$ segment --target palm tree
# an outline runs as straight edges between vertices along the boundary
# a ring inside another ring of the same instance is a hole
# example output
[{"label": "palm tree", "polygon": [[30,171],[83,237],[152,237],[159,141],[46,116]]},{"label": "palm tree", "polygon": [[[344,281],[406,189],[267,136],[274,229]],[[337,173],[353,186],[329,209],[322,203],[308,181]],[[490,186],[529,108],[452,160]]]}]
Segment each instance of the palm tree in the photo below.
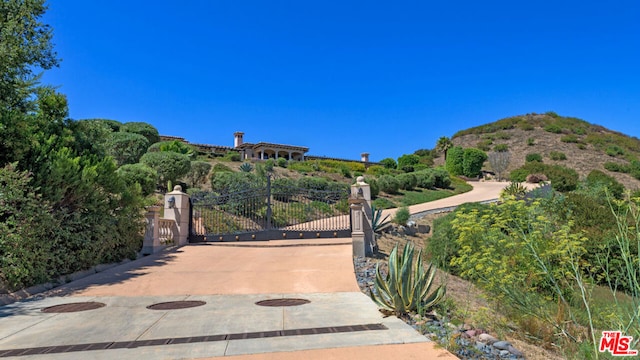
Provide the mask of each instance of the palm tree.
[{"label": "palm tree", "polygon": [[443,153],[445,161],[446,161],[447,152],[452,146],[453,148],[453,142],[448,137],[444,136],[443,136],[438,139],[436,146],[436,150]]}]

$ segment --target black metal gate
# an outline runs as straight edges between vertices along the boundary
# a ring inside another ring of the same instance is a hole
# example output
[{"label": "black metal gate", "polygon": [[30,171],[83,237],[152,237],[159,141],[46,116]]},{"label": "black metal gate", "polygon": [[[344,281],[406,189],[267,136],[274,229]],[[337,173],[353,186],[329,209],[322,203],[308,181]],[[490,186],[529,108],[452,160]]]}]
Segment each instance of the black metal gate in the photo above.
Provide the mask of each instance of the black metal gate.
[{"label": "black metal gate", "polygon": [[272,186],[271,178],[267,177],[266,186],[258,187],[251,187],[241,191],[230,193],[204,192],[191,194],[191,221],[190,242],[258,240],[313,238],[324,237],[349,237],[351,228],[348,202],[349,186],[335,186],[331,189],[314,189],[276,184]]}]

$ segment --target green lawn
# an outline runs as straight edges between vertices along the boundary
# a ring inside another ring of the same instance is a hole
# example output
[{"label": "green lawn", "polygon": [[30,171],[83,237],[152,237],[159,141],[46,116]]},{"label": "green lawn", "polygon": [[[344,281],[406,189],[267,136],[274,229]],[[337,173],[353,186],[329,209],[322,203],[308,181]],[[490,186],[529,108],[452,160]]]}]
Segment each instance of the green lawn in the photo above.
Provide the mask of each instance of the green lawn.
[{"label": "green lawn", "polygon": [[408,206],[432,201],[471,191],[473,187],[460,179],[456,178],[452,178],[451,189],[436,189],[438,190],[420,189],[400,192],[400,194],[389,197],[381,197],[375,200],[374,203],[377,208],[391,208],[403,206]]}]

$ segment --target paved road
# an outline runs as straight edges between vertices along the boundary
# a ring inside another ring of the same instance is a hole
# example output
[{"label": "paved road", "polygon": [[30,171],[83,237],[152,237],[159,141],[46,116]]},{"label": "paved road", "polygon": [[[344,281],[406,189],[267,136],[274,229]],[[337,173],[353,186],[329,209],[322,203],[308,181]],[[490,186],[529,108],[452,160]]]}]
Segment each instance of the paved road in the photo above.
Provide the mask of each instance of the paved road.
[{"label": "paved road", "polygon": [[[322,239],[189,245],[124,264],[70,283],[33,298],[0,307],[0,357],[47,359],[184,359],[224,356],[228,359],[387,359],[392,357],[402,359],[455,358],[394,317],[384,318],[369,299],[359,291],[354,274],[350,239]],[[412,214],[426,209],[495,198],[505,184],[489,183],[474,183],[474,191],[427,204],[411,206]],[[97,309],[66,313],[45,313],[43,309],[67,303],[99,303],[105,305]],[[301,305],[269,307],[255,305],[259,300],[301,299],[309,302]],[[150,310],[147,306],[173,301],[200,306],[173,310]]]}]

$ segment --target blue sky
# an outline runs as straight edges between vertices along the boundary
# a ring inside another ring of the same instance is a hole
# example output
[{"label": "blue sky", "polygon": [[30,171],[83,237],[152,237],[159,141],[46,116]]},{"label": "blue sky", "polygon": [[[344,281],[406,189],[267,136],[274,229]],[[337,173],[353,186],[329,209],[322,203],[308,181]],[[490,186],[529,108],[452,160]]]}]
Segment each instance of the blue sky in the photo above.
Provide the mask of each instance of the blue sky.
[{"label": "blue sky", "polygon": [[640,4],[638,1],[397,1],[283,1],[203,0],[193,1],[51,0],[44,21],[53,27],[56,50],[63,60],[60,67],[46,72],[41,82],[55,85],[68,96],[71,118],[108,118],[124,122],[143,121],[155,125],[162,134],[181,136],[192,142],[232,146],[234,131],[245,131],[245,142],[264,141],[306,146],[316,155],[358,159],[361,152],[370,152],[372,161],[398,156],[423,148],[433,148],[439,136],[452,136],[456,131],[515,115],[553,110],[561,115],[572,116],[640,137]]}]

